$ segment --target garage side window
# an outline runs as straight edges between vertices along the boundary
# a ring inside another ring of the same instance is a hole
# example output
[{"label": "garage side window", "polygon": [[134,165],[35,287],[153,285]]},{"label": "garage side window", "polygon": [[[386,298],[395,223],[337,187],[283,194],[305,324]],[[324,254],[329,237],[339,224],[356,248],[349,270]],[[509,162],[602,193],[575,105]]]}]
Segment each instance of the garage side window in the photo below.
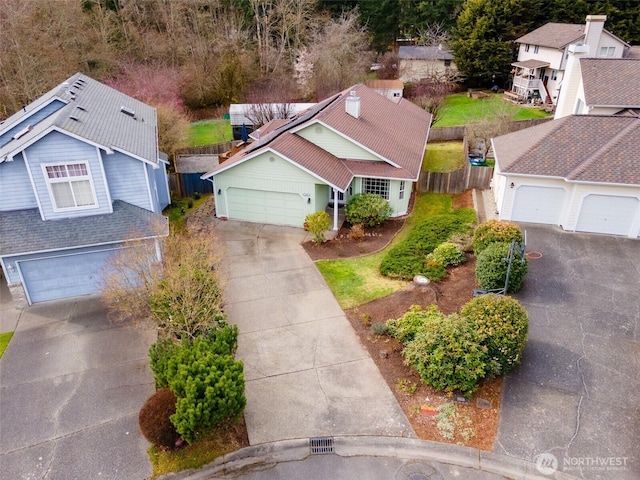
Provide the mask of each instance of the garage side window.
[{"label": "garage side window", "polygon": [[85,208],[92,207],[97,205],[96,198],[91,179],[88,165],[85,161],[81,163],[45,165],[42,166],[45,171],[45,178],[50,195],[55,211],[77,208]]},{"label": "garage side window", "polygon": [[389,191],[390,179],[363,178],[362,189],[362,193],[371,193],[379,195],[383,197],[384,199],[389,200]]}]

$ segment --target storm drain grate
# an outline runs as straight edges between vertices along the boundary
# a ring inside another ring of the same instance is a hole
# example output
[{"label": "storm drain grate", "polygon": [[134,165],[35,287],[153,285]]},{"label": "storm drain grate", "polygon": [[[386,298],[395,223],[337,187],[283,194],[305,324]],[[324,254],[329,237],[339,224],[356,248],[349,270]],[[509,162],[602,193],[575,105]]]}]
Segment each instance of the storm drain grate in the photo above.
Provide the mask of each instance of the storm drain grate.
[{"label": "storm drain grate", "polygon": [[310,444],[311,454],[330,454],[334,453],[334,444],[333,446],[334,439],[331,437],[319,437],[315,438],[310,438]]}]

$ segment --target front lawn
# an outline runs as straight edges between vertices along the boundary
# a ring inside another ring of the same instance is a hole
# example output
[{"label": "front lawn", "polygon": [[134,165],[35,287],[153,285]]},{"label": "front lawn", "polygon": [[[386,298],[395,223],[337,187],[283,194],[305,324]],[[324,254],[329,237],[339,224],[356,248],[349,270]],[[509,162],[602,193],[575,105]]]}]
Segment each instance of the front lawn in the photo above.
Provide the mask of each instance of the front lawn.
[{"label": "front lawn", "polygon": [[451,172],[462,168],[465,160],[463,141],[450,141],[446,142],[428,143],[423,160],[422,170],[427,171],[443,173]]},{"label": "front lawn", "polygon": [[351,308],[400,290],[407,285],[406,281],[392,279],[382,276],[379,272],[379,267],[389,248],[406,238],[414,225],[434,215],[451,212],[452,208],[452,195],[432,193],[418,193],[412,214],[407,218],[406,223],[387,248],[375,254],[340,260],[325,260],[316,262],[317,266],[343,309]]},{"label": "front lawn", "polygon": [[530,107],[520,107],[502,100],[502,94],[490,94],[490,98],[478,99],[469,98],[466,93],[447,95],[444,104],[442,117],[437,123],[433,125],[433,128],[454,126],[459,126],[491,119],[497,115],[505,114],[510,116],[512,120],[522,120],[536,118],[545,118],[550,116],[551,114],[539,109]]},{"label": "front lawn", "polygon": [[201,146],[222,143],[233,140],[233,138],[231,126],[229,120],[221,119],[210,119],[194,122],[191,124],[189,134],[190,146]]}]

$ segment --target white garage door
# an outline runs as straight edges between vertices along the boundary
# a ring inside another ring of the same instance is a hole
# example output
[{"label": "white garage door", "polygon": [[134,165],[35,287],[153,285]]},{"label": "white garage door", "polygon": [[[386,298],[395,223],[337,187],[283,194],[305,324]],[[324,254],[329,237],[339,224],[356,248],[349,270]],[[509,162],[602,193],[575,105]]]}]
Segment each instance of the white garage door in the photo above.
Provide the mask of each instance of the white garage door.
[{"label": "white garage door", "polygon": [[23,261],[18,262],[24,283],[24,287],[27,292],[30,302],[34,303],[57,299],[96,293],[99,289],[102,270],[106,264],[107,259],[113,254],[113,250]]},{"label": "white garage door", "polygon": [[561,188],[534,186],[525,186],[527,185],[516,188],[512,217],[510,218],[514,221],[555,225],[559,225],[565,197],[565,190]]},{"label": "white garage door", "polygon": [[605,195],[598,195],[592,194],[584,198],[578,219],[576,231],[599,233],[605,233],[617,235],[629,235],[632,224],[638,210],[640,201],[637,198]]},{"label": "white garage door", "polygon": [[228,188],[227,195],[228,215],[230,219],[241,220],[252,222],[303,227],[305,214],[305,199],[298,194],[236,188]]}]

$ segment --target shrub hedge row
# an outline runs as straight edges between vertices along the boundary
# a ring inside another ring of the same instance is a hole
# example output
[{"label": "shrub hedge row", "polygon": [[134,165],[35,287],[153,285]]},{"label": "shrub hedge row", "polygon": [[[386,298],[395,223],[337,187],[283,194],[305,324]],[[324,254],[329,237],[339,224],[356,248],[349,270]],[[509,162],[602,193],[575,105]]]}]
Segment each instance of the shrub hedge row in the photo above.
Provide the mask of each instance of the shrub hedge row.
[{"label": "shrub hedge row", "polygon": [[431,253],[441,244],[445,242],[454,234],[463,234],[468,232],[475,220],[475,211],[471,209],[460,209],[447,214],[434,216],[416,225],[410,232],[405,240],[390,249],[381,262],[380,269],[381,274],[390,277],[408,280],[419,274],[425,275],[442,273],[442,269],[433,269],[434,265],[430,264],[432,268],[427,268],[426,256]]}]

